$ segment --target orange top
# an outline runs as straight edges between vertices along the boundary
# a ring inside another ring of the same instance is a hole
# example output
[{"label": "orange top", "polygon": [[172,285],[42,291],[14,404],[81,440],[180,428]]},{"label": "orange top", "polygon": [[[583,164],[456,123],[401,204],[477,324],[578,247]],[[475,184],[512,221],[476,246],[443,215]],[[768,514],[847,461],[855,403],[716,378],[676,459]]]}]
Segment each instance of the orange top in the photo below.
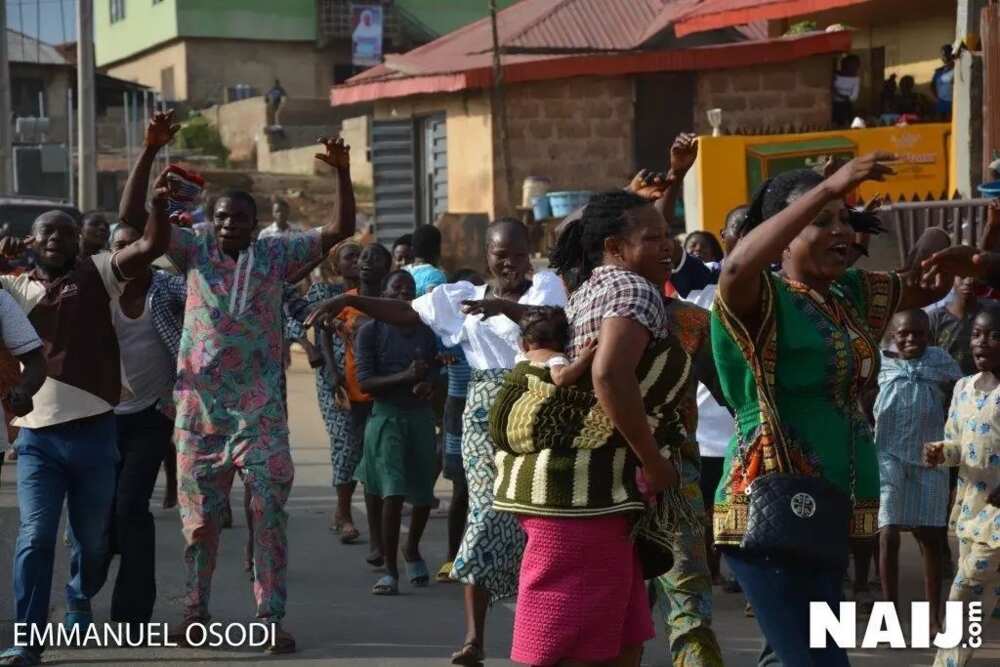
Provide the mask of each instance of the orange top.
[{"label": "orange top", "polygon": [[[352,307],[346,307],[338,314],[337,319],[341,324],[339,331],[344,341],[345,349],[345,372],[344,383],[347,394],[352,403],[362,403],[371,401],[372,397],[362,391],[357,375],[354,351],[354,341],[357,331],[367,318],[365,314]],[[344,292],[348,294],[358,294],[357,288]]]}]

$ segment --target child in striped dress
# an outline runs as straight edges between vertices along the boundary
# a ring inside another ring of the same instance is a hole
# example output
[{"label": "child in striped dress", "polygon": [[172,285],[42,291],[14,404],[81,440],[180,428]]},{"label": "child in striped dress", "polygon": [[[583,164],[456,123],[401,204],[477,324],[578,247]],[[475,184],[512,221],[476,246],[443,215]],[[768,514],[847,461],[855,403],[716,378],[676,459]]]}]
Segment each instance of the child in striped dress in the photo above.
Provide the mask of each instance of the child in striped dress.
[{"label": "child in striped dress", "polygon": [[946,541],[946,520],[949,492],[947,472],[923,466],[923,443],[940,440],[944,431],[945,386],[961,377],[961,371],[957,363],[941,348],[929,346],[929,318],[923,310],[896,313],[890,326],[896,351],[883,351],[879,382],[879,393],[874,406],[880,479],[880,500],[878,520],[880,535],[879,563],[883,595],[887,601],[898,602],[898,563],[901,531],[909,530],[920,544],[924,566],[926,598],[929,602],[933,629],[937,627],[940,616],[942,558]]}]

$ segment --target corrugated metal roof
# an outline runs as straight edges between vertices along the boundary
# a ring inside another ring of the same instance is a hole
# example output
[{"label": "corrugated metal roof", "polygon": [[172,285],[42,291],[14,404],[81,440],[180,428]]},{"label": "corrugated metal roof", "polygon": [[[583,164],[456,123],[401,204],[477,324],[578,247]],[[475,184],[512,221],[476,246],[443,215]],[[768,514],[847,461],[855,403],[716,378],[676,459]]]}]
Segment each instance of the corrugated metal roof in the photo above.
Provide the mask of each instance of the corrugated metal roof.
[{"label": "corrugated metal roof", "polygon": [[32,37],[8,28],[6,34],[9,61],[13,63],[29,63],[47,65],[64,65],[69,64],[66,60],[53,45],[43,42]]},{"label": "corrugated metal roof", "polygon": [[628,50],[638,46],[638,41],[648,25],[654,21],[667,4],[662,0],[632,0],[628,2],[609,2],[605,0],[561,0],[541,19],[505,41],[504,46],[508,48],[562,50],[582,50],[601,51]]},{"label": "corrugated metal roof", "polygon": [[773,20],[805,15],[831,9],[870,2],[872,0],[702,0],[698,5],[678,18],[675,29],[678,36],[764,20]]}]

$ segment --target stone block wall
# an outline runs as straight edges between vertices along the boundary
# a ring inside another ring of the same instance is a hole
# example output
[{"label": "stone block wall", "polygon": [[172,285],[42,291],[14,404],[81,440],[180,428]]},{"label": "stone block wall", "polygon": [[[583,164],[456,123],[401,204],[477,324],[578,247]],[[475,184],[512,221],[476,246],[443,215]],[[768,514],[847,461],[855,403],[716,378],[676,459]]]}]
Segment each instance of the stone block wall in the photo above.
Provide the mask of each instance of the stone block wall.
[{"label": "stone block wall", "polygon": [[[553,190],[600,190],[624,186],[634,168],[634,121],[633,82],[631,78],[577,77],[568,79],[510,85],[507,91],[508,127],[514,204],[520,205],[522,183],[528,175],[550,178]],[[494,150],[494,178],[497,214],[509,213],[502,205],[508,200],[501,151]]]},{"label": "stone block wall", "polygon": [[825,129],[831,124],[831,92],[833,65],[833,56],[820,55],[788,63],[699,72],[697,78],[695,109],[695,132],[708,135],[712,129],[707,120],[706,110],[720,107],[723,111],[722,129],[725,134],[735,133],[738,129],[791,128]]}]

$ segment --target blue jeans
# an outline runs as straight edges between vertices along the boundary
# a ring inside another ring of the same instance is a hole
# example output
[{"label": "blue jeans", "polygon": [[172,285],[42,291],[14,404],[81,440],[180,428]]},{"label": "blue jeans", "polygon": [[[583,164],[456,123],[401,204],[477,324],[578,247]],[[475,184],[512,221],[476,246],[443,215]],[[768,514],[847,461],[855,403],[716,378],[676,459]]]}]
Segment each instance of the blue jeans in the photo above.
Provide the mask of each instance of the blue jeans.
[{"label": "blue jeans", "polygon": [[[766,641],[774,653],[769,659],[779,658],[782,664],[797,667],[844,667],[850,664],[845,650],[830,645],[822,649],[809,649],[809,601],[824,601],[836,609],[843,597],[841,589],[844,571],[822,570],[808,562],[783,562],[772,558],[746,554],[736,548],[725,552],[726,561],[739,582],[751,606]],[[766,664],[768,657],[762,654],[760,664]]]},{"label": "blue jeans", "polygon": [[16,443],[18,453],[17,474],[20,526],[15,548],[14,569],[14,587],[17,622],[43,624],[47,622],[58,528],[64,497],[67,501],[69,529],[71,540],[70,580],[66,586],[67,610],[90,612],[90,599],[99,591],[105,580],[110,521],[115,493],[118,455],[114,414],[110,413],[38,429],[22,428]]}]

